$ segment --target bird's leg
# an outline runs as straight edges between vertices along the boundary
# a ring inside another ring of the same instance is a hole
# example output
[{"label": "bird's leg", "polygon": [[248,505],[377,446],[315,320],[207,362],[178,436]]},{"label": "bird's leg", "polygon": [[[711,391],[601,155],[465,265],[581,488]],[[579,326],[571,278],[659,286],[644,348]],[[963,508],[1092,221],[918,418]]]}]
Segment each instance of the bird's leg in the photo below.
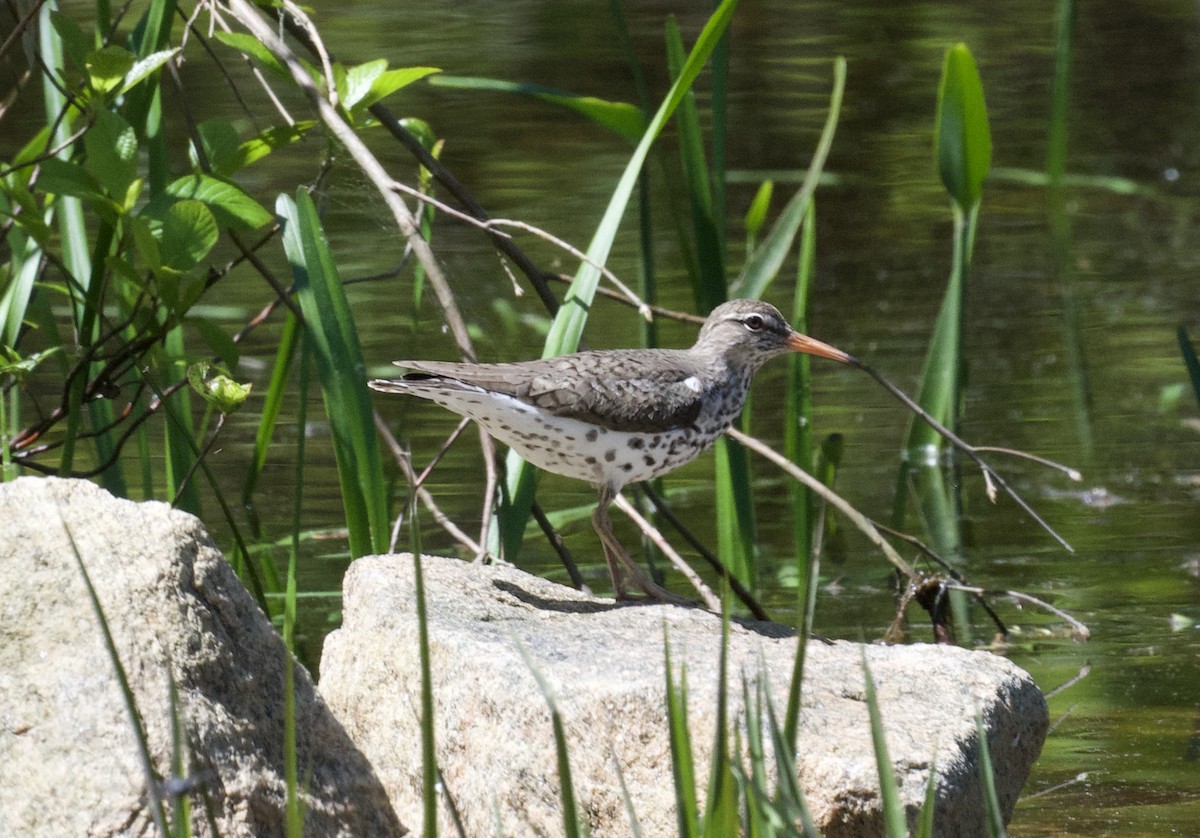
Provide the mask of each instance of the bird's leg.
[{"label": "bird's leg", "polygon": [[621,575],[620,566],[625,560],[622,549],[611,529],[611,522],[608,515],[608,508],[612,501],[612,494],[607,487],[601,487],[598,505],[592,516],[592,524],[600,539],[613,586],[615,598],[620,601],[627,598],[624,582]]},{"label": "bird's leg", "polygon": [[652,580],[626,552],[612,530],[608,509],[617,492],[607,484],[599,487],[599,503],[592,517],[593,526],[600,539],[613,583],[615,598],[619,600],[629,599],[621,574],[622,567],[628,571],[639,588],[649,597],[657,601],[681,604],[689,601],[667,591]]}]

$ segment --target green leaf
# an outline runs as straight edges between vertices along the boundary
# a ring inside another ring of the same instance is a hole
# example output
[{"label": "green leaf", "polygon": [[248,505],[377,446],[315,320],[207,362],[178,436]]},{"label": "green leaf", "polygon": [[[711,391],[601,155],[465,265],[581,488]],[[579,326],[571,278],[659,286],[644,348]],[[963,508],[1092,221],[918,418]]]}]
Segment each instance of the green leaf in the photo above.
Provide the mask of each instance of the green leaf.
[{"label": "green leaf", "polygon": [[[241,143],[236,130],[227,119],[215,118],[200,123],[196,128],[204,158],[211,170],[220,174],[228,174],[224,169],[224,164],[236,156]],[[189,144],[189,158],[196,169],[204,168],[194,142]]]},{"label": "green leaf", "polygon": [[357,104],[364,108],[376,103],[397,91],[419,80],[441,72],[439,68],[427,67],[410,67],[389,70],[380,74],[374,78],[367,93]]},{"label": "green leaf", "polygon": [[960,208],[965,212],[980,201],[983,183],[991,164],[992,144],[981,80],[972,54],[965,44],[960,43],[947,50],[939,89],[935,146],[939,173],[945,187]]},{"label": "green leaf", "polygon": [[764,224],[773,194],[774,181],[769,179],[762,181],[747,211],[744,224],[747,234],[752,238],[756,237]]},{"label": "green leaf", "polygon": [[761,244],[747,259],[740,276],[733,286],[738,295],[759,299],[777,275],[789,253],[806,212],[807,206],[815,192],[823,168],[832,144],[839,117],[846,76],[846,60],[839,56],[834,62],[834,83],[826,122],[811,163],[801,186],[787,204]]},{"label": "green leaf", "polygon": [[181,200],[172,205],[164,215],[161,234],[160,245],[164,267],[181,272],[188,272],[207,256],[218,240],[219,229],[213,214],[205,204],[197,200]]},{"label": "green leaf", "polygon": [[111,45],[98,50],[93,51],[86,56],[85,63],[91,87],[101,93],[108,93],[118,89],[136,61],[134,55],[122,47]]},{"label": "green leaf", "polygon": [[409,117],[400,119],[400,124],[419,141],[426,150],[432,152],[437,144],[438,139],[436,134],[428,122],[418,118]]},{"label": "green leaf", "polygon": [[36,187],[41,191],[62,196],[71,196],[91,201],[95,200],[106,201],[102,187],[98,180],[78,164],[57,158],[48,158],[40,163],[40,173]]},{"label": "green leaf", "polygon": [[235,369],[240,356],[238,346],[229,334],[216,323],[209,319],[200,317],[189,317],[184,321],[196,328],[206,344],[228,369]]},{"label": "green leaf", "polygon": [[295,203],[285,194],[276,199],[276,210],[284,229],[283,242],[292,269],[299,303],[304,316],[306,336],[315,352],[326,412],[329,419],[348,530],[351,553],[354,557],[386,551],[390,532],[386,493],[371,401],[366,384],[365,364],[346,294],[309,193],[299,189]]},{"label": "green leaf", "polygon": [[301,138],[318,124],[313,120],[301,120],[292,125],[277,126],[266,130],[257,136],[242,143],[235,154],[221,161],[220,166],[214,166],[214,174],[227,177],[278,149],[286,146]]},{"label": "green leaf", "polygon": [[180,52],[178,47],[153,53],[137,61],[126,73],[119,92],[123,94],[128,92],[151,76]]},{"label": "green leaf", "polygon": [[222,372],[210,376],[211,366],[206,362],[199,362],[189,366],[187,370],[187,379],[193,390],[218,412],[225,415],[235,412],[244,404],[252,388],[252,384],[241,384]]},{"label": "green leaf", "polygon": [[152,229],[149,217],[140,215],[128,219],[128,229],[132,235],[135,251],[142,266],[150,271],[156,271],[162,267],[163,263],[159,243]]},{"label": "green leaf", "polygon": [[170,184],[164,192],[171,198],[195,200],[203,203],[216,219],[221,228],[240,230],[254,229],[270,222],[273,218],[263,207],[236,184],[210,175],[192,174],[178,179]]},{"label": "green leaf", "polygon": [[51,11],[50,18],[54,29],[60,38],[64,55],[78,70],[84,70],[88,55],[95,49],[92,39],[81,29],[79,25],[59,11]]},{"label": "green leaf", "polygon": [[639,108],[631,104],[585,96],[538,85],[483,78],[439,75],[430,79],[430,85],[450,88],[505,92],[532,96],[552,104],[568,108],[631,141],[639,141],[646,128],[645,116]]},{"label": "green leaf", "polygon": [[[568,289],[545,342],[543,357],[550,357],[574,351],[578,345],[601,275],[596,265],[605,264],[650,148],[698,75],[730,22],[738,0],[724,0],[711,16],[699,36],[681,72],[646,129],[620,179],[587,250],[588,261],[580,267]],[[507,461],[509,504],[502,510],[501,523],[504,528],[504,549],[509,558],[516,555],[532,501],[535,478],[523,460],[511,452]]]},{"label": "green leaf", "polygon": [[87,156],[86,168],[110,196],[123,205],[127,205],[127,193],[137,174],[138,142],[133,128],[116,111],[100,110],[91,128],[84,136],[84,144]]},{"label": "green leaf", "polygon": [[290,81],[292,76],[287,69],[271,51],[258,39],[246,33],[228,32],[217,32],[215,36],[216,40],[253,58],[270,71]]},{"label": "green leaf", "polygon": [[350,67],[345,74],[345,90],[340,92],[342,106],[348,110],[352,109],[361,102],[371,89],[372,84],[380,75],[386,71],[387,63],[385,58],[372,61]]}]

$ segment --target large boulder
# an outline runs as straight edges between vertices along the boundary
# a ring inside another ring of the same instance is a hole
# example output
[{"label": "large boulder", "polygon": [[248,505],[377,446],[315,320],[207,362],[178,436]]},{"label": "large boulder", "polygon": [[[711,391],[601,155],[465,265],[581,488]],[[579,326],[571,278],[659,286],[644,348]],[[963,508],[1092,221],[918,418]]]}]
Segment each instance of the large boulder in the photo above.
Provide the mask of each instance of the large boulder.
[{"label": "large boulder", "polygon": [[[139,723],[144,730],[154,774],[169,781],[153,783],[170,808],[172,792],[192,788],[192,834],[209,835],[205,795],[221,837],[284,835],[284,664],[288,654],[278,635],[195,519],[164,504],[121,501],[86,481],[24,478],[0,486],[0,836],[156,835],[148,793],[150,786],[134,732]],[[404,833],[370,766],[318,696],[307,672],[295,665],[295,702],[299,779],[308,834],[323,836],[390,836]],[[79,565],[91,581],[129,685],[139,721],[132,719]],[[182,752],[187,781],[173,776],[172,756]],[[175,717],[184,745],[172,744]]]},{"label": "large boulder", "polygon": [[[553,835],[563,831],[555,750],[547,704],[518,648],[523,646],[554,692],[563,718],[576,788],[592,835],[626,835],[632,832],[620,786],[623,779],[644,835],[674,835],[676,819],[664,695],[664,634],[669,635],[673,666],[687,665],[690,732],[701,794],[706,785],[715,721],[721,621],[712,614],[675,606],[624,605],[593,598],[507,567],[484,567],[428,556],[423,562],[429,621],[438,758],[445,785],[470,835]],[[864,694],[863,656],[875,680],[891,758],[911,823],[924,798],[931,770],[936,770],[936,833],[946,835],[986,835],[975,714],[984,719],[1002,809],[1006,820],[1048,729],[1047,705],[1027,673],[999,656],[947,646],[885,646],[813,641],[808,647],[799,735],[799,774],[810,810],[828,836],[882,834],[877,774]],[[374,767],[402,820],[416,822],[421,814],[420,675],[412,556],[365,557],[352,564],[344,583],[344,624],[325,641],[320,691]],[[766,687],[781,712],[797,642],[777,625],[733,625],[729,654],[731,725],[740,725],[743,681],[766,673]]]}]

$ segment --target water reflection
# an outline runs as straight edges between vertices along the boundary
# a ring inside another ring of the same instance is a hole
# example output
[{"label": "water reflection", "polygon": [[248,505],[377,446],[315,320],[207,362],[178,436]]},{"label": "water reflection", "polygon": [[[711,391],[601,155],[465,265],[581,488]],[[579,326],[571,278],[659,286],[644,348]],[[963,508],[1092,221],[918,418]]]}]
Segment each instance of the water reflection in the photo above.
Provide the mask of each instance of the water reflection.
[{"label": "water reflection", "polygon": [[[1200,444],[1194,400],[1160,408],[1162,391],[1185,380],[1173,335],[1180,321],[1200,335],[1194,199],[1200,174],[1198,22],[1195,4],[1080,4],[1071,94],[1068,169],[1076,174],[1124,176],[1154,192],[1131,195],[1069,186],[1056,241],[1044,190],[1002,179],[987,185],[968,304],[970,380],[963,432],[973,442],[1027,449],[1084,468],[1082,485],[1020,461],[1002,464],[1016,486],[1077,549],[1067,555],[1008,502],[989,504],[978,477],[966,469],[966,567],[976,585],[1029,592],[1083,619],[1093,631],[1091,643],[1075,645],[1052,616],[1000,602],[997,610],[1014,630],[1007,653],[1048,689],[1092,665],[1090,676],[1050,700],[1057,724],[1033,776],[1011,832],[1017,835],[1200,834],[1200,774],[1196,765],[1198,629],[1172,622],[1173,613],[1200,619],[1200,581],[1193,570],[1200,543]],[[911,392],[950,266],[950,215],[930,159],[935,90],[944,47],[964,39],[978,58],[990,109],[997,166],[1040,171],[1046,156],[1054,6],[1042,0],[998,4],[745,1],[734,23],[728,145],[730,218],[740,220],[763,174],[804,169],[824,117],[834,54],[851,60],[844,113],[829,165],[833,184],[818,191],[818,272],[810,331],[866,360]],[[530,81],[621,100],[636,96],[604,3],[347,3],[318,21],[330,46],[350,61],[385,56],[395,64],[439,66],[451,73]],[[447,141],[443,160],[492,213],[540,226],[580,246],[587,242],[630,150],[621,140],[543,104],[513,96],[428,89],[408,92],[394,108],[426,118]],[[816,371],[817,429],[847,438],[839,491],[869,514],[886,519],[907,415],[865,376],[823,364]],[[505,299],[520,320],[542,314],[531,293],[519,299],[489,245],[471,229],[442,220],[433,241],[487,361],[536,357],[542,346],[537,329],[503,327],[494,302]],[[454,357],[432,299],[411,311],[411,278],[356,285],[350,291],[368,362],[381,373],[393,357]],[[894,617],[888,568],[850,532],[826,561],[815,630],[830,636],[879,637]],[[378,274],[399,263],[403,247],[362,178],[339,169],[325,195],[329,234],[344,277]],[[791,534],[776,472],[756,461],[763,580],[778,580],[763,602],[782,614],[791,610]],[[477,520],[480,491],[477,455],[464,439],[427,483],[447,513],[469,528]],[[655,92],[664,90],[661,32],[665,13],[675,12],[690,39],[708,7],[654,2],[628,10],[634,41]],[[539,495],[548,508],[582,510],[563,527],[568,544],[597,581],[605,574],[587,516],[595,493],[583,484],[546,476]],[[684,308],[690,303],[668,206],[671,173],[655,162],[652,200],[663,303]],[[668,480],[677,513],[713,543],[712,459],[702,458]],[[379,406],[408,435],[419,463],[429,460],[455,420],[433,406],[399,399]],[[332,462],[313,444],[303,490],[308,526],[336,531],[343,521]],[[288,531],[294,489],[283,424],[262,484],[259,514],[276,535]],[[307,543],[299,577],[302,591],[336,591],[347,560],[336,539]],[[640,333],[635,318],[612,303],[599,302],[586,338],[594,346],[634,345]],[[316,142],[283,151],[264,190],[288,191],[309,178],[320,150]],[[244,371],[262,389],[279,333],[268,326],[243,345]],[[312,661],[339,612],[334,598],[328,610],[303,608],[302,640]],[[255,434],[254,414],[235,415],[222,457],[244,459]],[[636,235],[629,221],[609,266],[625,279],[635,275]],[[759,395],[753,431],[778,443],[784,419]],[[522,562],[531,569],[560,574],[552,550],[532,538]],[[1088,364],[1091,421],[1081,426],[1081,402],[1072,346]],[[240,324],[262,302],[261,289],[250,287],[221,302],[245,308],[228,322]],[[548,244],[521,241],[545,267],[574,267]],[[690,345],[694,329],[664,322],[664,345]],[[214,86],[203,116],[233,111],[225,87]],[[451,539],[429,526],[423,540],[431,552],[454,553]],[[781,369],[768,367],[755,385],[759,394],[778,391]],[[412,161],[392,149],[384,152],[399,177],[412,177]],[[319,443],[321,406],[315,394],[309,413]],[[240,476],[227,469],[231,496],[240,491]],[[791,298],[782,285],[768,295],[777,303]],[[1058,281],[1071,277],[1067,304]]]}]

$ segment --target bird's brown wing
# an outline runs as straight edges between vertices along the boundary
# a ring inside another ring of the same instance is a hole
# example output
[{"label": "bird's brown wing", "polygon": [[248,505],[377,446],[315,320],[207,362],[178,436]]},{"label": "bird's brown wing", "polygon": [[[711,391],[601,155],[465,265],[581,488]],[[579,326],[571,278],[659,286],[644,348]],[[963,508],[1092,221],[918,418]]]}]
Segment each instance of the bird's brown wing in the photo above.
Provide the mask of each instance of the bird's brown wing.
[{"label": "bird's brown wing", "polygon": [[699,384],[687,357],[673,350],[641,351],[616,350],[580,353],[556,358],[508,364],[476,364],[441,362],[396,362],[416,373],[405,378],[434,376],[459,380],[465,383],[514,396],[553,415],[577,419],[617,431],[654,433],[692,424],[700,413]]}]

